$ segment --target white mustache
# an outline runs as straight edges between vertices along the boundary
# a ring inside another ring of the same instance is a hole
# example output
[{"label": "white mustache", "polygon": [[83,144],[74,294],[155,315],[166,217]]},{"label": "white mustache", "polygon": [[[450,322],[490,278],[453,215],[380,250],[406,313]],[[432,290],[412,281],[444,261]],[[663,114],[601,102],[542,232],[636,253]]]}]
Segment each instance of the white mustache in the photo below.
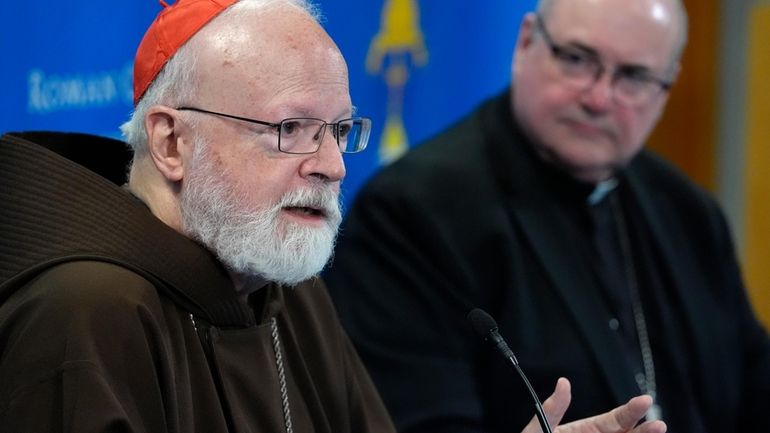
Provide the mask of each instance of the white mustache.
[{"label": "white mustache", "polygon": [[280,208],[291,207],[305,207],[317,209],[323,212],[326,217],[333,221],[341,219],[341,211],[339,197],[339,192],[329,187],[323,186],[324,187],[304,188],[298,189],[289,192],[284,195],[276,207]]}]

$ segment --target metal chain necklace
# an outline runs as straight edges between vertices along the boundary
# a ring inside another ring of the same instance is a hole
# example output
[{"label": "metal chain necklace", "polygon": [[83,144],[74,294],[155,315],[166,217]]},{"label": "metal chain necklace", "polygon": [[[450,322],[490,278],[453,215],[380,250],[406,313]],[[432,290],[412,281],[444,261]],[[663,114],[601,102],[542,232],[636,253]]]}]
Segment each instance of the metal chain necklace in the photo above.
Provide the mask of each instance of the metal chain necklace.
[{"label": "metal chain necklace", "polygon": [[279,382],[282,407],[286,433],[293,433],[292,421],[285,374],[281,349],[281,343],[279,338],[277,321],[275,317],[272,317],[270,325],[271,327],[271,334]]},{"label": "metal chain necklace", "polygon": [[613,213],[616,217],[618,234],[623,262],[625,267],[627,283],[630,295],[634,319],[641,352],[642,362],[644,373],[636,376],[636,381],[642,393],[649,394],[653,398],[653,403],[645,417],[649,420],[657,420],[662,419],[662,410],[657,401],[657,389],[654,362],[647,326],[638,285],[638,280],[633,260],[628,231],[628,227],[616,196],[613,195],[609,197]]}]

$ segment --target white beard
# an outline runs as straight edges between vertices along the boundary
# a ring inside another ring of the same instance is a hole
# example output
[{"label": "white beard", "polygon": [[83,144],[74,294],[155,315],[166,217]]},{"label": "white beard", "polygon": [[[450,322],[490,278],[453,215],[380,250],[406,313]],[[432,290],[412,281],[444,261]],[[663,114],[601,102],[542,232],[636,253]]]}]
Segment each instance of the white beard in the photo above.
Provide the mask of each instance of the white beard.
[{"label": "white beard", "polygon": [[[332,255],[337,232],[342,218],[338,193],[329,184],[321,183],[284,194],[279,203],[254,210],[244,209],[241,202],[227,182],[211,163],[206,150],[207,144],[199,139],[194,142],[195,147],[190,175],[185,178],[180,195],[180,206],[183,230],[187,235],[200,242],[216,254],[220,261],[237,274],[247,277],[260,277],[270,281],[291,285],[307,280],[320,272]],[[321,227],[312,227],[281,219],[281,209],[287,206],[310,207],[323,210],[327,223]]]}]

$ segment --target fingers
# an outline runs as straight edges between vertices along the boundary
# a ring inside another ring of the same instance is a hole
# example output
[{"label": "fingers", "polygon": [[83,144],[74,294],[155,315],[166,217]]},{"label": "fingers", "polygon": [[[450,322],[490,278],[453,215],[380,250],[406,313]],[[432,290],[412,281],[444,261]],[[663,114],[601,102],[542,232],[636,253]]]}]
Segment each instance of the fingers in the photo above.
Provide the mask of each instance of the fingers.
[{"label": "fingers", "polygon": [[666,423],[659,421],[649,421],[642,424],[635,428],[633,428],[640,419],[646,414],[653,402],[652,398],[647,395],[633,397],[628,403],[612,410],[606,424],[602,423],[603,425],[600,431],[605,432],[623,432],[630,431],[633,433],[664,433],[667,429]]},{"label": "fingers", "polygon": [[630,430],[646,413],[652,404],[652,398],[647,395],[641,395],[633,398],[627,403],[612,410],[610,413],[619,426],[624,430]]},{"label": "fingers", "polygon": [[[667,426],[661,421],[652,421],[646,422],[634,428],[636,424],[646,413],[652,403],[652,399],[648,396],[633,397],[629,402],[610,411],[588,418],[575,421],[558,427],[554,430],[559,433],[665,433]],[[538,430],[532,430],[534,433]]]},{"label": "fingers", "polygon": [[560,423],[571,402],[571,383],[565,378],[561,377],[557,381],[556,387],[553,394],[543,403],[543,409],[551,426],[555,426]]},{"label": "fingers", "polygon": [[[571,386],[569,381],[565,378],[559,378],[554,391],[543,403],[543,409],[550,424],[553,428],[561,421],[571,401]],[[537,433],[541,432],[541,428],[536,416],[533,417],[524,429],[522,433]],[[533,412],[534,410],[534,401],[533,403]],[[649,432],[640,432],[647,433]]]},{"label": "fingers", "polygon": [[663,421],[658,420],[646,422],[634,429],[631,433],[665,433],[667,429],[666,425]]}]

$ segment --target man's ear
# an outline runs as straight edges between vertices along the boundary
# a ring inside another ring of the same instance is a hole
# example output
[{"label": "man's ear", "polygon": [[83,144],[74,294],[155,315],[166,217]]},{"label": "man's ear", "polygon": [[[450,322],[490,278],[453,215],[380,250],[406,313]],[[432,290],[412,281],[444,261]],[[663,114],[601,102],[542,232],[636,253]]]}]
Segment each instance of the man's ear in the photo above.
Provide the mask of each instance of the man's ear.
[{"label": "man's ear", "polygon": [[522,18],[520,25],[516,43],[516,47],[524,49],[527,48],[533,43],[536,36],[537,28],[537,14],[533,12],[530,12],[525,14]]},{"label": "man's ear", "polygon": [[177,111],[171,108],[157,105],[150,108],[145,118],[145,128],[147,132],[148,140],[147,144],[149,153],[156,168],[169,182],[179,182],[184,176],[184,167],[185,141],[179,136],[182,129],[182,124]]},{"label": "man's ear", "polygon": [[527,52],[533,43],[536,35],[537,25],[537,17],[535,13],[531,12],[524,15],[521,22],[512,58],[511,70],[514,77],[517,71],[520,67]]},{"label": "man's ear", "polygon": [[672,66],[670,76],[671,76],[670,80],[672,84],[677,80],[679,75],[681,71],[681,63],[682,62],[678,61]]}]

